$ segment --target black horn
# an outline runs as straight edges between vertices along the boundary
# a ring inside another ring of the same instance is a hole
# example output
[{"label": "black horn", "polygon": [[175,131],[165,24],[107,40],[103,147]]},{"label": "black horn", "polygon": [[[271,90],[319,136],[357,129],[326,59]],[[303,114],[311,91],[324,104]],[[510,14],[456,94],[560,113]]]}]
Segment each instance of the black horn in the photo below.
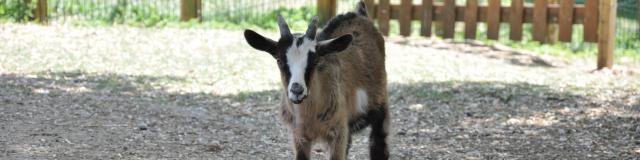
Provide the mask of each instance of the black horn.
[{"label": "black horn", "polygon": [[314,16],[311,21],[306,32],[306,36],[312,40],[314,40],[316,35],[317,25],[317,20],[318,22],[317,16]]},{"label": "black horn", "polygon": [[281,35],[281,37],[286,37],[291,35],[291,33],[288,26],[286,22],[282,16],[283,15],[278,14],[277,21],[278,19],[278,24]]}]

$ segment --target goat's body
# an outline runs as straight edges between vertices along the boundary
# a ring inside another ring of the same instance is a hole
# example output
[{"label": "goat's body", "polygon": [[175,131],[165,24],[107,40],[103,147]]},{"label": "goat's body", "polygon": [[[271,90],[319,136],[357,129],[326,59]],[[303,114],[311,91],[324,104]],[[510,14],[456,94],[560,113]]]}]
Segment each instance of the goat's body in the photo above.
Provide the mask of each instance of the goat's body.
[{"label": "goat's body", "polygon": [[329,151],[336,159],[345,159],[346,154],[351,140],[351,134],[357,132],[370,125],[372,125],[370,157],[386,159],[388,153],[385,141],[386,137],[389,117],[386,84],[384,40],[382,36],[367,17],[353,13],[345,13],[330,20],[318,37],[318,41],[330,39],[347,34],[352,34],[354,38],[349,47],[339,53],[325,56],[318,61],[309,85],[309,98],[300,104],[293,104],[286,99],[286,86],[283,92],[282,107],[282,121],[291,128],[296,155],[300,158],[308,157],[313,143],[319,141],[327,141]]}]

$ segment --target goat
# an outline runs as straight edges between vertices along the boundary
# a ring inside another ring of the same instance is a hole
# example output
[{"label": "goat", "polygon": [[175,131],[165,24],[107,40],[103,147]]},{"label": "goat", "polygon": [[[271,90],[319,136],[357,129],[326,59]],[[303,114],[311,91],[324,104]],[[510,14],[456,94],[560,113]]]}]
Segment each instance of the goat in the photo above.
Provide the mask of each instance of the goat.
[{"label": "goat", "polygon": [[280,38],[277,42],[261,35],[251,30],[245,30],[244,35],[249,45],[258,50],[266,52],[276,59],[280,72],[283,87],[281,103],[281,119],[291,132],[293,148],[296,159],[309,159],[312,145],[318,142],[324,142],[331,159],[346,159],[351,143],[351,135],[371,125],[369,154],[371,159],[389,159],[389,153],[387,143],[387,138],[390,114],[388,108],[387,82],[386,78],[384,38],[368,17],[364,3],[360,1],[356,8],[356,12],[350,12],[332,17],[316,37],[316,29],[317,17],[313,18],[305,34],[298,33],[292,34],[282,15],[278,15],[278,24],[280,32]]}]

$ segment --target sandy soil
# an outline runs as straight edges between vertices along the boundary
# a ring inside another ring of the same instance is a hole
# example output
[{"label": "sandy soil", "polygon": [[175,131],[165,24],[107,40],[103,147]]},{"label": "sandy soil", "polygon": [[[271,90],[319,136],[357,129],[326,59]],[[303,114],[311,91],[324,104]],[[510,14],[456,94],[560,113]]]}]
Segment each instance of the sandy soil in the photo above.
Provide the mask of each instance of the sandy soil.
[{"label": "sandy soil", "polygon": [[[0,30],[0,144],[0,159],[292,159],[286,130],[277,120],[278,80],[275,64],[266,54],[251,50],[243,41],[241,31],[160,29],[115,28],[78,28],[62,26],[1,25]],[[392,159],[636,159],[640,157],[640,76],[634,73],[592,72],[593,60],[560,61],[551,57],[542,57],[498,46],[487,46],[471,43],[454,43],[437,40],[395,40],[391,39],[387,45],[390,98],[392,114]],[[367,159],[367,136],[366,131],[354,137],[354,144],[350,151],[350,159]],[[325,156],[321,151],[313,155],[316,160]]]}]

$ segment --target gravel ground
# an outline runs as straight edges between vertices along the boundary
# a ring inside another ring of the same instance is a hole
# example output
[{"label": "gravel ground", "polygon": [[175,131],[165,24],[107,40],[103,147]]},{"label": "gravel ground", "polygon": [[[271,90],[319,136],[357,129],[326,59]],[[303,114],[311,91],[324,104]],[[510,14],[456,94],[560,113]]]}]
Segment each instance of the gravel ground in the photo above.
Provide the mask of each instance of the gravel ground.
[{"label": "gravel ground", "polygon": [[[241,31],[190,29],[144,29],[123,27],[91,28],[2,24],[0,28],[0,130],[0,159],[292,159],[286,129],[278,123],[277,114],[279,79],[275,63],[268,55],[249,48],[243,40]],[[502,46],[485,46],[474,43],[455,43],[438,40],[391,38],[387,44],[387,59],[392,117],[392,159],[638,159],[640,154],[640,77],[635,66],[616,66],[620,70],[592,72],[594,60],[579,59],[564,61],[515,50]],[[367,135],[362,133],[354,137],[354,143],[349,155],[351,159],[367,159]],[[316,151],[315,160],[324,157],[323,151]],[[276,37],[277,33],[268,33],[269,37]]]}]

